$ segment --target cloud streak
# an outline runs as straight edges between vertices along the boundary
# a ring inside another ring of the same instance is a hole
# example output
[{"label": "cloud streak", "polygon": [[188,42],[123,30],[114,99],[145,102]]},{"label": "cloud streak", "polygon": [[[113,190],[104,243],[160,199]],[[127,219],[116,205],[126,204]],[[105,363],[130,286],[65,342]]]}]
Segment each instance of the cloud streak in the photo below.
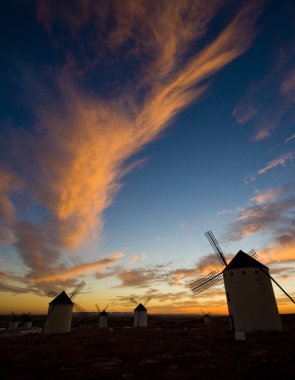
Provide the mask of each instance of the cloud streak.
[{"label": "cloud streak", "polygon": [[280,155],[280,156],[269,162],[263,167],[257,170],[255,174],[252,174],[244,178],[244,182],[247,183],[251,182],[256,180],[256,176],[259,175],[259,176],[264,174],[271,170],[276,168],[280,166],[285,167],[286,163],[290,162],[294,160],[295,153],[290,151]]},{"label": "cloud streak", "polygon": [[44,276],[40,277],[30,278],[34,283],[55,282],[62,282],[66,280],[75,278],[81,275],[91,274],[95,272],[109,267],[117,264],[124,255],[124,254],[120,252],[116,252],[107,258],[102,258],[96,261],[82,264],[75,267],[60,271],[51,275]]},{"label": "cloud streak", "polygon": [[270,189],[262,194],[262,199],[256,197],[252,198],[253,205],[241,210],[237,216],[235,222],[229,225],[227,236],[231,241],[238,241],[253,234],[261,232],[268,232],[271,236],[264,248],[258,252],[259,259],[265,264],[277,263],[282,262],[295,261],[295,220],[294,216],[295,206],[295,196],[286,197],[286,192],[281,189]]}]

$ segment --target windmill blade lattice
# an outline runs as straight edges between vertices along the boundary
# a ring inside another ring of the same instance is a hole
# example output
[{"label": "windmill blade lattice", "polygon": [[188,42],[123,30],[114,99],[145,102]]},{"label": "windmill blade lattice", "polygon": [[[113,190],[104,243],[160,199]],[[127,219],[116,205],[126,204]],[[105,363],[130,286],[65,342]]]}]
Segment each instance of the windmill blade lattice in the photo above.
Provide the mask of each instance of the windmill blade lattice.
[{"label": "windmill blade lattice", "polygon": [[137,305],[140,303],[134,298],[132,297],[131,296],[130,301]]},{"label": "windmill blade lattice", "polygon": [[82,290],[86,284],[83,280],[82,280],[71,293],[69,298],[72,299],[74,299],[77,295]]},{"label": "windmill blade lattice", "polygon": [[220,281],[223,279],[223,276],[221,272],[219,273],[213,271],[206,276],[194,282],[189,285],[192,290],[195,293],[193,294],[198,294],[202,292]]},{"label": "windmill blade lattice", "polygon": [[152,298],[152,296],[148,296],[144,302],[143,304],[146,306],[151,300]]},{"label": "windmill blade lattice", "polygon": [[74,309],[78,311],[79,312],[87,312],[82,306],[74,302]]},{"label": "windmill blade lattice", "polygon": [[221,264],[227,266],[227,263],[225,257],[219,244],[212,231],[207,231],[205,234],[209,242],[218,258]]},{"label": "windmill blade lattice", "polygon": [[247,254],[251,257],[257,260],[258,258],[257,252],[253,249],[251,249]]}]

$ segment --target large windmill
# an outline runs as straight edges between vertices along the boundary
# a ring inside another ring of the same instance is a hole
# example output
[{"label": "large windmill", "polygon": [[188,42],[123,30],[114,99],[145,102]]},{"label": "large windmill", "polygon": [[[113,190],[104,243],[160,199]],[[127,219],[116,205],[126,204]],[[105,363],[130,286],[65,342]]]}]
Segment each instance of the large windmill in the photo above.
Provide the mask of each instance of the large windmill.
[{"label": "large windmill", "polygon": [[96,303],[96,308],[99,313],[98,318],[99,328],[107,328],[108,326],[108,312],[107,314],[106,310],[108,307],[108,305],[107,305],[101,310],[97,304]]},{"label": "large windmill", "polygon": [[228,264],[218,242],[212,232],[208,230],[205,234],[224,269],[220,272],[212,272],[200,279],[190,284],[190,286],[194,294],[198,294],[214,285],[223,279],[226,293],[227,302],[232,329],[236,331],[250,332],[255,331],[282,331],[282,326],[277,306],[271,281],[272,281],[290,298],[293,303],[295,302],[269,273],[269,269],[257,260],[257,256],[255,251],[251,250],[248,254],[240,250]]},{"label": "large windmill", "polygon": [[135,298],[131,297],[130,300],[136,305],[137,305],[135,309],[134,310],[134,327],[147,327],[147,311],[146,307],[148,303],[151,300],[152,296],[151,298],[150,296],[146,298],[144,302],[138,302]]},{"label": "large windmill", "polygon": [[48,312],[44,328],[44,334],[57,334],[70,332],[71,328],[71,325],[73,308],[80,312],[86,311],[79,305],[73,301],[75,297],[79,294],[83,287],[86,285],[84,281],[81,281],[74,289],[69,296],[63,291],[59,294],[52,291],[48,293],[48,296],[55,297],[49,304]]}]

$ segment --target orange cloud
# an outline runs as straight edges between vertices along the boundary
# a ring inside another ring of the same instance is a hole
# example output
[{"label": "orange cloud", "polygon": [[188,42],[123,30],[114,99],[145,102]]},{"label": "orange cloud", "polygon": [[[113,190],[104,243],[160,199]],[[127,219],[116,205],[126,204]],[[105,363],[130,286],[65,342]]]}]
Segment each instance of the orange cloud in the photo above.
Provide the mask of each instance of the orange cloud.
[{"label": "orange cloud", "polygon": [[49,282],[64,281],[70,279],[78,277],[76,276],[92,273],[99,270],[104,269],[108,267],[116,264],[124,255],[124,254],[120,252],[116,252],[107,258],[102,258],[97,261],[93,262],[87,263],[82,264],[70,269],[67,269],[51,275],[34,278],[30,278],[31,281],[35,283],[45,282]]},{"label": "orange cloud", "polygon": [[251,201],[257,204],[263,204],[267,202],[273,202],[277,199],[279,198],[279,197],[282,193],[282,189],[278,188],[276,189],[269,189],[263,192],[259,192],[254,196],[256,197],[251,198]]},{"label": "orange cloud", "polygon": [[266,264],[283,262],[294,261],[295,261],[295,241],[294,241],[287,244],[279,245],[280,244],[275,244],[271,247],[263,249],[264,250],[259,251],[259,258],[262,262]]},{"label": "orange cloud", "polygon": [[133,264],[139,261],[144,261],[146,258],[147,257],[145,253],[144,252],[138,255],[135,254],[131,255],[131,259],[130,260],[132,264]]}]

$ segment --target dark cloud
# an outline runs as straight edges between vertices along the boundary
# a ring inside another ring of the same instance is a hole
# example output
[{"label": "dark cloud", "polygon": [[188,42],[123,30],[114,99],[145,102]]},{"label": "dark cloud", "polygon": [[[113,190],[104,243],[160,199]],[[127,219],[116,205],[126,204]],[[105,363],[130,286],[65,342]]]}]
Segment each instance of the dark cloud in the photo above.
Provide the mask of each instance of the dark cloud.
[{"label": "dark cloud", "polygon": [[255,204],[242,210],[237,216],[235,222],[230,225],[226,235],[229,240],[238,241],[245,237],[245,236],[263,231],[270,231],[275,234],[276,234],[286,228],[288,232],[290,222],[292,227],[293,221],[288,214],[295,209],[295,197],[290,197],[290,198],[264,204]]}]

